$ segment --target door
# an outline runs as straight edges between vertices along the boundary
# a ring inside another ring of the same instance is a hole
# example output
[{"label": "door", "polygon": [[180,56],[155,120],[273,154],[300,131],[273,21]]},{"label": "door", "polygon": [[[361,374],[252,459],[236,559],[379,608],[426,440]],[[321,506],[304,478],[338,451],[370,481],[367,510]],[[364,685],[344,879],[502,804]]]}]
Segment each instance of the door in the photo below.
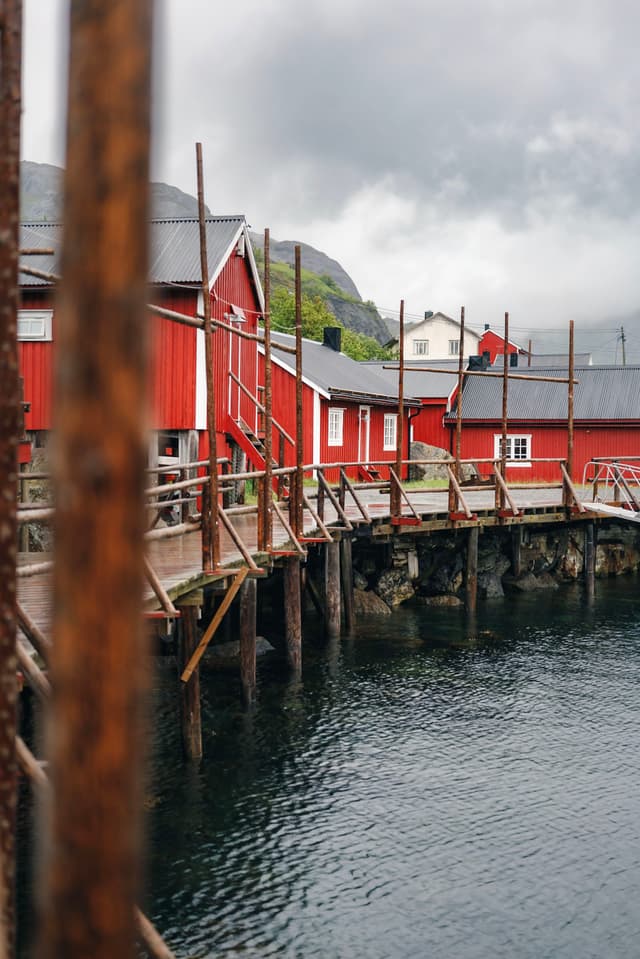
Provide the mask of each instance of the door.
[{"label": "door", "polygon": [[367,464],[369,459],[370,423],[370,416],[371,408],[368,406],[359,406],[359,430],[358,453],[358,458],[360,463]]}]

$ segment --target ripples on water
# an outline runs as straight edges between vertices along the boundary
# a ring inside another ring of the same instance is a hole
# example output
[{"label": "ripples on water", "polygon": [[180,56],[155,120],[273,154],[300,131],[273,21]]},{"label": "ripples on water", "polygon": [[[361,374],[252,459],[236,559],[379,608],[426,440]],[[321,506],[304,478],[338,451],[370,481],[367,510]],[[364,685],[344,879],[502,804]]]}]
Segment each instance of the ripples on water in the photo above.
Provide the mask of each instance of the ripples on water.
[{"label": "ripples on water", "polygon": [[276,665],[262,664],[258,708],[250,715],[241,713],[236,679],[203,674],[206,760],[198,771],[181,766],[173,676],[159,676],[154,705],[156,738],[148,800],[150,913],[180,957],[295,957],[299,959],[394,959],[398,957],[600,959],[640,955],[640,809],[637,743],[640,737],[640,610],[635,579],[599,585],[596,606],[588,609],[578,589],[484,605],[472,627],[458,611],[402,609],[386,620],[361,625],[356,636],[333,644],[307,640],[303,685],[290,684]]}]

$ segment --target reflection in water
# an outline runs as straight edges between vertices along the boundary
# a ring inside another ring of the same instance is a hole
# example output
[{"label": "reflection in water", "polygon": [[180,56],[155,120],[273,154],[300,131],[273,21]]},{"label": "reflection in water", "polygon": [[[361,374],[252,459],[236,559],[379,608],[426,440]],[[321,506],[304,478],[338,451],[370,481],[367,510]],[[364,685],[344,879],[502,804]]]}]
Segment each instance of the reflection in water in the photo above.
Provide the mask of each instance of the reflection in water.
[{"label": "reflection in water", "polygon": [[290,683],[278,664],[260,664],[259,706],[251,714],[241,711],[237,677],[202,674],[205,761],[197,771],[181,765],[173,677],[160,672],[155,693],[156,738],[147,809],[150,859],[149,913],[181,957],[409,957],[625,959],[638,956],[640,872],[640,779],[635,751],[640,732],[640,618],[635,579],[598,585],[596,604],[589,607],[579,589],[479,605],[476,621],[468,622],[463,611],[406,607],[387,619],[358,624],[354,638],[327,645],[307,628],[303,683]]}]

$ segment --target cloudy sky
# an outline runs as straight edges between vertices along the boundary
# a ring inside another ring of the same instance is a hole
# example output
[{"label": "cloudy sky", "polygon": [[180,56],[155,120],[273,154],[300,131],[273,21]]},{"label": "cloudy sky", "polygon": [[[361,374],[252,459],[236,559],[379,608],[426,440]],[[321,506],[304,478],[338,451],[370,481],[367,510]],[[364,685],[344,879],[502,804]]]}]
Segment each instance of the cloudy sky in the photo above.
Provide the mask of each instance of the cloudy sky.
[{"label": "cloudy sky", "polygon": [[[365,297],[390,313],[404,296],[409,315],[433,308],[457,316],[462,303],[473,326],[500,325],[505,309],[510,311],[513,339],[523,339],[533,328],[540,353],[563,348],[569,318],[576,319],[581,344],[620,360],[616,328],[627,323],[627,355],[640,359],[638,260],[640,228],[640,59],[637,48],[640,13],[632,0],[400,0],[379,5],[366,0],[247,0],[231,5],[212,0],[166,0],[157,4],[154,177],[195,193],[194,141],[204,142],[207,202],[214,212],[243,212],[256,230],[268,225],[274,238],[306,241],[341,261]],[[24,159],[64,164],[64,97],[66,4],[61,0],[25,0]]]}]

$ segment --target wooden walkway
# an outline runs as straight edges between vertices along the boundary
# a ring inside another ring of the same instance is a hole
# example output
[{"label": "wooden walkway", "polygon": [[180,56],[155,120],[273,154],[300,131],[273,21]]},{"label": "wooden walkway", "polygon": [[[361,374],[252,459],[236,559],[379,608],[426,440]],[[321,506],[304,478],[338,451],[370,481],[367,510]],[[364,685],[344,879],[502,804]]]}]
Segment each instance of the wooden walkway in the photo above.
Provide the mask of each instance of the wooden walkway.
[{"label": "wooden walkway", "polygon": [[[371,518],[369,524],[348,494],[344,511],[355,528],[367,525],[373,538],[399,532],[415,533],[477,525],[494,526],[522,522],[527,523],[558,522],[567,520],[567,511],[562,505],[562,491],[556,487],[533,489],[513,487],[511,491],[515,504],[523,511],[521,516],[506,520],[496,515],[493,488],[465,491],[465,500],[478,518],[451,522],[447,509],[447,491],[436,489],[412,490],[408,494],[412,506],[420,518],[419,525],[392,527],[388,492],[360,490],[359,495]],[[202,570],[201,541],[200,530],[196,527],[193,532],[171,538],[154,540],[149,543],[148,556],[151,564],[171,599],[176,602],[187,593],[222,578],[223,574],[205,574]],[[48,572],[18,578],[18,600],[45,635],[50,635],[52,573]],[[242,514],[234,517],[234,525],[259,566],[268,567],[278,559],[257,552],[257,520],[255,514]],[[240,552],[224,530],[221,534],[221,564],[229,569],[242,562]],[[287,544],[287,533],[274,516],[273,537],[274,549],[280,549]],[[325,503],[325,523],[329,527],[339,522],[338,515],[328,499]],[[160,610],[160,604],[149,586],[144,595],[145,609]],[[19,566],[38,562],[51,557],[31,553],[19,555]],[[318,531],[310,512],[305,511],[304,518],[305,536]],[[409,509],[405,505],[404,515],[409,516]]]}]

